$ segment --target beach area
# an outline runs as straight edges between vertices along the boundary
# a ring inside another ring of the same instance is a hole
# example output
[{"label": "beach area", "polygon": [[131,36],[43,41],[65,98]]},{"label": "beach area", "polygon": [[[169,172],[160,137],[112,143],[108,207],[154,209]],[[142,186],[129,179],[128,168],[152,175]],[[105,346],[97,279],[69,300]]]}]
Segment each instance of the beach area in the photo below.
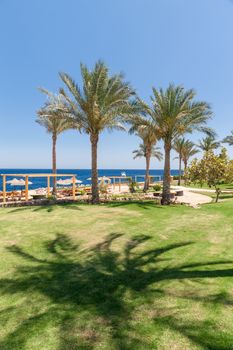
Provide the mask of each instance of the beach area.
[{"label": "beach area", "polygon": [[0,58],[0,118],[1,124],[0,155],[0,350],[233,350],[233,72],[233,0],[84,0],[0,0],[1,53]]},{"label": "beach area", "polygon": [[[99,169],[98,172],[99,177],[119,176],[123,173],[135,180],[136,175],[139,182],[144,182],[145,169],[122,169]],[[91,182],[90,177],[91,179],[91,169],[57,169],[57,174],[70,174],[75,175],[78,180],[82,181],[81,184],[85,185],[90,186]],[[0,174],[50,174],[52,169],[15,169],[11,168],[5,169],[7,168],[1,169],[0,167]],[[43,187],[47,187],[47,179],[38,177],[33,179],[31,186],[30,184],[30,189],[35,189]],[[163,177],[163,169],[150,169],[150,175],[155,177],[154,180],[157,181],[161,181]],[[171,176],[177,176],[179,172],[177,169],[171,169]],[[2,177],[0,177],[0,191],[2,191]],[[9,184],[6,190],[11,190],[12,188]],[[11,179],[15,176],[8,178]],[[144,177],[140,177],[141,174]]]},{"label": "beach area", "polygon": [[[123,172],[119,170],[101,170],[100,173],[105,175],[99,178],[99,186],[103,185],[102,196],[102,201],[120,200],[155,200],[158,204],[159,195],[158,191],[152,190],[158,186],[162,189],[162,170],[151,171],[151,177],[150,190],[145,193],[143,191],[144,185],[144,181],[140,181],[145,177],[142,170],[129,170]],[[5,170],[8,179],[6,189],[6,202],[2,201],[2,205],[8,206],[21,205],[25,204],[30,205],[43,204],[47,198],[54,199],[53,187],[49,187],[54,180],[49,170],[43,171],[41,177],[38,170],[34,170],[31,174],[26,170],[14,170],[14,175],[10,176],[9,170]],[[67,177],[68,170],[59,171],[60,176],[65,175],[62,178],[56,177],[56,202],[75,200],[89,201],[91,197],[91,177],[86,177],[92,172],[89,170],[83,170],[77,171],[73,170],[69,171],[71,177]],[[208,190],[204,190],[204,194],[200,193],[203,191],[201,188],[197,189],[189,188],[181,186],[175,186],[171,184],[171,194],[175,194],[173,198],[174,203],[179,203],[189,205],[193,207],[197,207],[202,204],[209,203],[213,200],[211,197],[205,194]],[[32,177],[33,181],[29,181],[27,195],[25,194],[26,182],[22,179],[12,178],[18,174],[19,176]],[[177,177],[178,171],[173,169],[172,174]],[[132,195],[132,181],[134,182],[135,188]],[[75,179],[75,186],[72,180]],[[0,191],[0,200],[2,199]]]}]

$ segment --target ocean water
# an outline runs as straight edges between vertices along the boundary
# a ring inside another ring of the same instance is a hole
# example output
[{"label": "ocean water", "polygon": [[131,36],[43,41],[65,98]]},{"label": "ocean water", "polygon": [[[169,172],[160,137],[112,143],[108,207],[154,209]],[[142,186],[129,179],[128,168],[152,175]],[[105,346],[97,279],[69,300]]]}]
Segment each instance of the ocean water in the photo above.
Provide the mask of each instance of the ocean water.
[{"label": "ocean water", "polygon": [[[109,176],[120,176],[122,172],[126,172],[126,176],[130,176],[134,178],[139,175],[145,175],[145,169],[99,169],[98,171],[99,177],[104,176],[108,177]],[[76,175],[76,178],[80,180],[85,184],[90,184],[92,181],[87,180],[91,175],[91,169],[58,169],[57,172],[59,174],[72,174]],[[0,169],[0,174],[28,174],[51,173],[51,169]],[[28,189],[34,189],[47,186],[47,178],[41,178],[32,178],[28,180],[32,182]],[[157,170],[150,170],[150,175],[156,176],[155,181],[163,179],[163,172],[162,168]],[[171,170],[171,175],[178,175],[178,170]],[[7,189],[8,191],[12,190],[12,186],[7,183]],[[2,178],[0,175],[0,188],[2,191]],[[136,181],[144,181],[143,176],[142,178],[138,177]],[[11,177],[7,177],[7,181],[11,179],[16,176]],[[19,187],[15,187],[15,189],[19,189]],[[20,176],[16,177],[20,179]]]}]

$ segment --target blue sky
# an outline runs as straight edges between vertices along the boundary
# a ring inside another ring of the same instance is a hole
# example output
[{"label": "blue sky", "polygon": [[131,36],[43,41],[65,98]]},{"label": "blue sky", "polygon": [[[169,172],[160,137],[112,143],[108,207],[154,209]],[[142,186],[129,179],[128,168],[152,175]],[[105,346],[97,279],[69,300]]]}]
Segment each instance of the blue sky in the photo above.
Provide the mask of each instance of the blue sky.
[{"label": "blue sky", "polygon": [[[80,82],[79,61],[91,66],[100,58],[104,60],[113,72],[123,71],[140,96],[149,101],[152,86],[165,87],[171,82],[182,84],[187,88],[196,88],[198,99],[206,100],[212,105],[214,117],[210,125],[216,129],[220,139],[229,133],[233,125],[233,2],[229,0],[41,0],[37,1],[25,0],[0,0],[0,125],[1,130],[0,145],[0,167],[18,167],[49,168],[51,163],[51,139],[44,129],[35,123],[36,112],[45,100],[37,88],[41,86],[55,92],[62,84],[58,76],[58,71],[64,71],[72,75],[76,81]],[[132,160],[132,152],[139,143],[138,139],[125,133],[115,132],[110,134],[103,133],[99,146],[99,168],[144,168],[144,160]],[[74,132],[67,132],[58,139],[58,168],[90,168],[90,147],[88,137]],[[161,168],[162,164],[152,161],[152,168]],[[195,141],[202,137],[194,134],[191,138]],[[173,159],[172,166],[177,168],[177,162]],[[233,148],[228,151],[233,158]]]}]

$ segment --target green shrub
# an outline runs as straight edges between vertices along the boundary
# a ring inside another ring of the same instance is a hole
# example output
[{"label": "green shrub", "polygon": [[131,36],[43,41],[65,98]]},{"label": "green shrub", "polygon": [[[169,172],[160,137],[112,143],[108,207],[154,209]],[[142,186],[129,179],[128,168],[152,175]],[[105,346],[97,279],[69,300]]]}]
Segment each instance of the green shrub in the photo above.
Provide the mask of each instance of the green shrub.
[{"label": "green shrub", "polygon": [[156,185],[153,187],[154,191],[159,192],[157,191],[161,191],[161,186],[157,184],[158,185]]},{"label": "green shrub", "polygon": [[[174,177],[173,175],[173,180],[179,180],[179,175],[175,175]],[[182,175],[181,178],[182,181],[184,179],[184,175]]]},{"label": "green shrub", "polygon": [[51,194],[47,196],[47,198],[49,201],[53,201],[56,200],[56,196],[52,194]]},{"label": "green shrub", "polygon": [[108,184],[104,183],[105,182],[100,182],[99,186],[99,190],[101,194],[106,193],[107,192]]},{"label": "green shrub", "polygon": [[138,186],[137,182],[133,181],[132,180],[129,184],[129,189],[131,193],[135,193],[138,187]]}]

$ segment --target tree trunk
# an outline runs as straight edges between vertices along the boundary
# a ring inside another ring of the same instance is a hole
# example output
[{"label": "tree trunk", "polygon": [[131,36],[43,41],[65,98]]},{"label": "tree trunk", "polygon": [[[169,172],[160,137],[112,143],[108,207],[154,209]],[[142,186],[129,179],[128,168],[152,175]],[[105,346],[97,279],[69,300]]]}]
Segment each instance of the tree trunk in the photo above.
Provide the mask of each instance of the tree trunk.
[{"label": "tree trunk", "polygon": [[99,198],[98,179],[97,160],[97,151],[98,139],[98,135],[94,134],[90,137],[92,153],[92,204],[98,204],[99,202]]},{"label": "tree trunk", "polygon": [[185,180],[184,178],[185,185],[187,185],[187,181],[186,176],[187,164],[188,162],[185,158],[184,163],[184,168]]},{"label": "tree trunk", "polygon": [[163,183],[162,202],[160,202],[164,205],[169,205],[170,203],[170,184],[171,180],[170,169],[170,160],[171,144],[168,142],[169,143],[165,143],[164,147],[165,153],[165,155],[164,172]]},{"label": "tree trunk", "polygon": [[218,202],[221,191],[219,187],[218,189],[215,185],[216,196],[215,203],[217,203]]},{"label": "tree trunk", "polygon": [[146,153],[146,173],[145,178],[144,187],[143,191],[146,192],[149,188],[149,175],[150,163],[151,153],[150,148],[147,148]]},{"label": "tree trunk", "polygon": [[178,186],[182,185],[181,184],[181,161],[182,163],[181,155],[179,155],[179,173]]},{"label": "tree trunk", "polygon": [[[56,133],[53,133],[52,138],[52,173],[55,174],[56,174],[57,170],[56,165],[56,147],[57,137]],[[55,196],[56,192],[56,179],[57,178],[53,177],[53,190],[52,192]]]}]

